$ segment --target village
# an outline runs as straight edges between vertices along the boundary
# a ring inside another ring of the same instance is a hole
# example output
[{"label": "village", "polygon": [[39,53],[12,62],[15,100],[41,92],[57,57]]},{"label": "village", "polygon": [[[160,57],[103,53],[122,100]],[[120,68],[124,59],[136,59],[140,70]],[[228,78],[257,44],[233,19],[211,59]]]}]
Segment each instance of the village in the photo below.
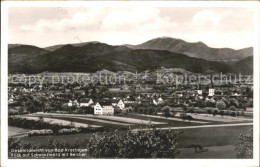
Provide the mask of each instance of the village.
[{"label": "village", "polygon": [[[77,83],[69,84],[64,84],[58,83],[52,84],[47,82],[42,85],[36,83],[31,85],[18,83],[10,83],[9,88],[9,112],[19,112],[19,114],[39,112],[78,113],[82,113],[98,115],[112,115],[121,113],[140,112],[143,108],[143,112],[157,114],[164,106],[175,107],[180,107],[184,109],[198,107],[202,108],[209,107],[216,108],[216,104],[219,100],[225,102],[227,107],[246,110],[246,107],[252,107],[253,103],[253,87],[252,82],[235,84],[221,84],[215,85],[212,83],[206,84],[188,84],[182,83],[178,85],[169,85],[149,81],[142,79],[137,84],[136,81],[122,84],[104,85],[99,83],[95,84],[81,84]],[[32,106],[34,101],[38,101],[38,105]],[[223,108],[227,110],[229,108]]]},{"label": "village", "polygon": [[[46,137],[54,137],[58,142],[65,139],[68,143],[77,138],[83,147],[86,137],[88,140],[90,134],[96,134],[100,132],[111,132],[119,130],[128,131],[126,130],[138,131],[150,128],[165,130],[174,129],[181,132],[185,131],[180,140],[180,148],[192,149],[190,145],[196,145],[195,153],[197,153],[197,146],[201,148],[203,153],[203,147],[218,144],[221,140],[221,145],[231,145],[241,131],[245,131],[252,125],[253,117],[253,78],[246,83],[246,76],[243,81],[237,82],[219,83],[219,77],[217,83],[210,80],[206,83],[195,82],[191,83],[185,81],[176,83],[172,82],[158,83],[154,77],[154,72],[149,73],[141,73],[138,77],[133,79],[127,75],[125,83],[103,84],[97,80],[93,83],[80,83],[76,82],[72,83],[52,83],[50,78],[41,84],[36,82],[32,84],[9,81],[8,94],[8,121],[10,137],[17,138],[21,138],[26,141],[37,144],[38,139],[41,143],[47,144],[48,141]],[[204,133],[203,128],[207,131],[208,137],[201,140],[197,140],[199,134]],[[66,75],[75,76],[79,73],[61,73],[60,75]],[[52,76],[52,74],[44,73],[36,76]],[[228,133],[231,137],[227,140],[223,140]],[[27,78],[33,76],[27,74]],[[80,74],[81,77],[87,74]],[[121,76],[121,72],[116,74]],[[62,137],[66,135],[66,139]]]}]

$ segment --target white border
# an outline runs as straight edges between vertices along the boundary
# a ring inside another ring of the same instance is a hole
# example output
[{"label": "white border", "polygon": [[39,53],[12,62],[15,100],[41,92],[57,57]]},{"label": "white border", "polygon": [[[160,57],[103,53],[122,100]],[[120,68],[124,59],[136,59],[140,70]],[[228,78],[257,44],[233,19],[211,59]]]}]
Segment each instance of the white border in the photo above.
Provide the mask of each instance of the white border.
[{"label": "white border", "polygon": [[[72,2],[74,1],[54,2],[40,1],[36,2],[28,1],[19,1],[15,2],[5,1],[1,2],[2,6],[1,15],[1,57],[1,127],[1,166],[5,167],[31,166],[63,166],[99,166],[124,166],[128,167],[145,165],[154,166],[168,165],[177,166],[211,166],[209,167],[218,166],[234,166],[238,167],[253,166],[259,166],[259,92],[259,68],[260,67],[259,60],[259,2],[255,1],[236,1],[238,2],[230,1],[225,2],[223,1],[167,1],[166,2],[160,1],[134,1],[129,2],[115,1],[107,2],[109,1],[84,1],[80,1]],[[34,160],[13,160],[7,158],[7,141],[8,137],[7,122],[7,113],[8,108],[7,104],[8,90],[7,92],[8,84],[7,67],[8,63],[7,59],[8,37],[8,7],[88,7],[102,6],[111,6],[109,7],[132,6],[149,6],[172,7],[248,7],[255,11],[255,21],[254,32],[255,36],[254,41],[254,158],[251,160],[239,160],[235,159],[231,160],[226,159],[212,160],[207,159],[205,160],[201,159],[197,160],[193,159],[167,159],[163,160],[159,159],[151,159],[145,160],[139,159],[129,160],[131,159],[123,160],[111,160],[89,159],[77,159],[73,160],[69,159],[42,160],[38,159]]]}]

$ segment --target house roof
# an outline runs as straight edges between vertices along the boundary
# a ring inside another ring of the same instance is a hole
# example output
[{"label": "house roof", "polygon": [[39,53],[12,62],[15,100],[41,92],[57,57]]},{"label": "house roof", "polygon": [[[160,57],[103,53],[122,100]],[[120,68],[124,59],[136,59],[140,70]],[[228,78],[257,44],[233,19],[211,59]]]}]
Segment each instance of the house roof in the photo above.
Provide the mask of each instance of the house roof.
[{"label": "house roof", "polygon": [[90,98],[86,98],[84,99],[83,99],[79,102],[83,103],[87,103],[92,99]]},{"label": "house roof", "polygon": [[111,106],[113,105],[109,102],[100,102],[98,103],[102,106]]},{"label": "house roof", "polygon": [[119,99],[113,99],[112,98],[111,103],[117,103],[121,100]]}]

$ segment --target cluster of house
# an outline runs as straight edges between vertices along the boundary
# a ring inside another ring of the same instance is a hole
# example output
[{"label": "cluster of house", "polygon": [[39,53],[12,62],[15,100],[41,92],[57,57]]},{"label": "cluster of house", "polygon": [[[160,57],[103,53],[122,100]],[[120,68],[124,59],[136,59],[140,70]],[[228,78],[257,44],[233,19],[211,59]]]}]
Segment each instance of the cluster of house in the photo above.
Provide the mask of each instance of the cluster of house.
[{"label": "cluster of house", "polygon": [[[80,102],[76,100],[68,100],[70,101],[66,104],[70,107],[74,106],[81,107],[92,107],[94,110],[94,114],[97,115],[110,115],[114,114],[114,110],[116,106],[117,107],[122,110],[125,109],[126,105],[133,104],[141,104],[142,102],[146,102],[145,100],[141,100],[141,96],[139,96],[136,98],[131,97],[127,96],[127,97],[123,99],[114,97],[112,100],[107,100],[94,102],[91,98],[86,98],[80,101]],[[158,98],[154,98],[150,101],[148,101],[152,103],[155,105],[161,104],[165,101],[160,97]]]},{"label": "cluster of house", "polygon": [[[124,109],[126,105],[133,104],[151,104],[156,105],[163,104],[168,99],[165,97],[165,101],[160,94],[155,94],[157,95],[146,93],[138,96],[134,97],[127,96],[126,98],[115,98],[115,97],[111,100],[109,100],[99,101],[95,103],[92,99],[88,98],[85,99],[80,102],[76,100],[71,100],[68,102],[68,106],[80,106],[78,107],[86,106],[90,106],[94,108],[94,114],[101,115],[110,114],[114,114],[114,107],[117,107],[116,106],[122,110]],[[195,101],[197,99],[203,99],[207,100],[209,98],[216,97],[220,97],[224,96],[223,93],[215,92],[217,91],[213,88],[209,88],[208,90],[198,90],[190,92],[189,91],[189,95],[195,97]],[[187,91],[177,91],[176,93],[177,99],[181,98],[185,98],[185,92],[187,95]],[[238,93],[235,93],[230,96],[233,96],[239,97],[242,95]]]},{"label": "cluster of house", "polygon": [[220,89],[210,88],[207,90],[190,90],[176,91],[175,93],[178,98],[184,98],[189,96],[194,97],[196,98],[194,99],[206,99],[208,97],[220,97],[220,98],[224,96],[228,96],[234,98],[246,96],[248,95],[244,95],[240,92],[235,89],[234,90],[230,90],[226,91],[230,94],[225,94],[227,93]]},{"label": "cluster of house", "polygon": [[102,101],[94,103],[94,102],[91,98],[87,98],[79,102],[76,100],[69,100],[68,105],[69,106],[87,107],[89,106],[93,107],[95,116],[96,115],[113,115],[114,113],[114,107],[117,107],[121,109],[121,110],[125,108],[125,106],[124,102],[120,99],[115,98],[111,101]]},{"label": "cluster of house", "polygon": [[[68,106],[87,107],[89,106],[94,109],[94,114],[99,115],[108,115],[114,114],[116,106],[122,110],[128,106],[132,104],[140,104],[157,105],[164,104],[164,102],[171,101],[177,104],[182,104],[186,100],[192,99],[195,101],[198,99],[202,99],[206,100],[213,97],[216,99],[226,96],[239,98],[247,95],[244,90],[248,88],[252,89],[252,85],[239,85],[241,86],[225,87],[221,86],[212,88],[196,88],[180,89],[172,91],[165,92],[153,90],[144,92],[140,91],[134,96],[129,96],[130,94],[129,92],[117,93],[113,93],[116,94],[114,98],[103,98],[100,100],[95,102],[90,98],[84,98],[83,100],[84,95],[78,98],[80,101],[74,100],[67,100],[75,97],[67,97],[65,92],[58,91],[54,93],[38,92],[37,90],[41,90],[41,87],[29,88],[24,88],[23,86],[11,87],[8,88],[8,103],[14,106],[14,103],[20,100],[19,96],[25,94],[31,94],[35,92],[39,95],[41,93],[40,96],[45,96],[50,99],[61,104],[66,103]],[[123,89],[129,89],[129,85],[124,85]],[[122,97],[116,97],[120,95]]]}]

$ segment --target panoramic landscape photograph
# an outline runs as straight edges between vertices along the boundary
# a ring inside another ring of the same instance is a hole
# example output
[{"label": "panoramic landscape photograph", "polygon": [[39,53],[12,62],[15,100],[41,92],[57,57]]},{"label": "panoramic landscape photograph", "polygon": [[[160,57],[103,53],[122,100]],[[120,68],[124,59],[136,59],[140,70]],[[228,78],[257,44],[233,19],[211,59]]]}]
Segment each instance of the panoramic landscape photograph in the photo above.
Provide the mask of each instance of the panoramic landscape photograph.
[{"label": "panoramic landscape photograph", "polygon": [[8,7],[8,62],[8,110],[8,159],[91,159],[95,158],[110,159],[247,159],[253,159],[253,152],[254,84],[254,12],[251,8],[233,7],[184,7],[126,6],[50,7]]}]

